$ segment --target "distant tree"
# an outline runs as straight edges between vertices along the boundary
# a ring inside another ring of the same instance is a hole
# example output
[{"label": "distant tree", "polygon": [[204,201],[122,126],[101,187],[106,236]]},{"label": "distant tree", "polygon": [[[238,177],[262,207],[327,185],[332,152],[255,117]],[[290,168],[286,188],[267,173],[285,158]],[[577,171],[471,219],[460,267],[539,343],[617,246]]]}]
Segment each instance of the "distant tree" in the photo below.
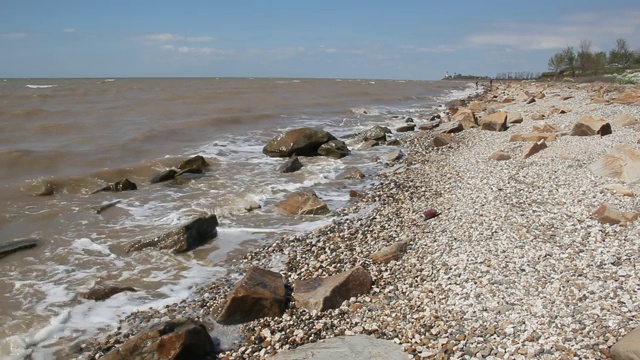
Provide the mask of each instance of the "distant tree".
[{"label": "distant tree", "polygon": [[593,55],[591,52],[591,40],[581,40],[579,50],[577,56],[577,62],[580,69],[582,75],[586,74],[586,71],[592,69]]},{"label": "distant tree", "polygon": [[628,66],[631,62],[633,58],[633,52],[629,48],[626,39],[622,38],[618,38],[616,41],[616,47],[609,52],[609,65],[616,64],[620,65],[624,67]]},{"label": "distant tree", "polygon": [[548,69],[554,72],[555,73],[554,77],[554,81],[556,79],[559,73],[563,68],[565,63],[565,58],[563,53],[560,52],[555,54],[549,59],[548,64]]},{"label": "distant tree", "polygon": [[562,51],[562,52],[564,59],[564,65],[567,69],[571,71],[573,77],[575,77],[575,71],[577,60],[573,47],[569,46]]},{"label": "distant tree", "polygon": [[638,49],[633,52],[633,56],[632,63],[635,64],[640,64],[640,49]]},{"label": "distant tree", "polygon": [[604,69],[604,68],[607,63],[607,56],[605,52],[601,51],[594,54],[593,55],[592,68],[594,72],[594,75],[597,76],[600,71]]}]

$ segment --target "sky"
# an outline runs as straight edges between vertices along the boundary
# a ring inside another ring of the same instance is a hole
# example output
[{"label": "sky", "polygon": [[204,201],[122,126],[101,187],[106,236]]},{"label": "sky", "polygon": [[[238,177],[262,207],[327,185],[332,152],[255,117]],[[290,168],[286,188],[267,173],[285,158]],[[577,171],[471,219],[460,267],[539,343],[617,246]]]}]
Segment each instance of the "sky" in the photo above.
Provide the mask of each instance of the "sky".
[{"label": "sky", "polygon": [[0,78],[23,77],[245,77],[346,78],[429,80],[440,79],[448,72],[492,77],[501,72],[517,71],[546,72],[548,58],[569,45],[578,48],[581,40],[591,40],[592,50],[609,52],[618,38],[625,38],[632,50],[640,49],[640,2],[636,0],[539,0],[535,1],[379,0],[358,1],[340,0],[210,0],[206,1],[122,0],[0,0]]}]

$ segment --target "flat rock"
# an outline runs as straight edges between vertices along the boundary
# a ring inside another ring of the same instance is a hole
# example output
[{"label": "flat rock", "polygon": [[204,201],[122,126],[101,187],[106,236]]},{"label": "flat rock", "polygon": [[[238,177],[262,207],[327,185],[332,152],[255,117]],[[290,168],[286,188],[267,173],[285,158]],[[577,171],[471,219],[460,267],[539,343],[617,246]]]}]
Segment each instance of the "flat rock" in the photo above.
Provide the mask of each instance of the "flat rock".
[{"label": "flat rock", "polygon": [[315,310],[320,312],[326,310],[338,308],[344,301],[356,296],[362,295],[368,293],[372,284],[372,279],[370,274],[363,268],[359,266],[345,272],[324,278],[314,278],[296,281],[293,286],[294,288],[293,297],[297,305],[311,311]]},{"label": "flat rock", "polygon": [[226,325],[245,323],[259,318],[268,317],[280,316],[285,312],[286,292],[284,280],[281,274],[256,267],[252,267],[242,279],[236,284],[227,297],[222,309],[216,318],[216,322]]},{"label": "flat rock", "polygon": [[640,151],[629,145],[619,145],[615,147],[607,154],[589,166],[592,173],[598,176],[618,178],[628,183],[632,183],[640,180]]},{"label": "flat rock", "polygon": [[505,112],[498,112],[493,114],[487,115],[483,117],[479,120],[480,130],[496,131],[506,131],[507,127],[507,118],[508,114]]},{"label": "flat rock", "polygon": [[557,135],[552,133],[545,133],[531,132],[533,133],[513,134],[508,141],[513,142],[537,142],[541,140],[549,141],[549,142],[557,140]]},{"label": "flat rock", "polygon": [[407,252],[408,242],[402,242],[398,242],[385,247],[379,251],[376,252],[370,255],[370,257],[373,261],[383,263],[387,263],[391,261],[398,260]]},{"label": "flat rock", "polygon": [[294,129],[284,132],[268,141],[261,151],[266,155],[272,157],[289,157],[293,155],[306,156],[313,156],[317,155],[317,151],[321,145],[336,138],[327,131],[320,129],[307,128]]},{"label": "flat rock", "polygon": [[607,190],[612,192],[616,195],[623,196],[633,197],[635,196],[634,192],[633,192],[626,187],[620,184],[606,184],[602,186],[602,187]]},{"label": "flat rock", "polygon": [[504,151],[497,151],[492,154],[491,154],[489,158],[492,160],[499,161],[503,161],[510,160],[511,158],[510,154],[508,152]]},{"label": "flat rock", "polygon": [[321,360],[374,359],[397,360],[407,360],[407,354],[403,352],[400,346],[389,340],[377,339],[373,336],[361,335],[353,336],[341,336],[327,339],[314,343],[307,344],[299,347],[293,350],[281,351],[271,358],[275,360],[303,360],[308,359]]},{"label": "flat rock", "polygon": [[134,288],[129,286],[120,286],[112,284],[100,283],[101,284],[96,284],[90,289],[88,291],[79,293],[79,297],[90,300],[98,301],[102,301],[107,299],[119,293],[129,291],[134,292],[138,291]]},{"label": "flat rock", "polygon": [[532,132],[537,133],[558,133],[562,130],[552,125],[545,123],[543,123],[539,125],[534,125],[532,128]]},{"label": "flat rock", "polygon": [[376,140],[366,140],[368,141],[364,141],[361,145],[360,143],[359,149],[368,149],[379,145],[379,142]]},{"label": "flat rock", "polygon": [[452,136],[448,134],[435,134],[431,141],[431,145],[435,147],[442,147],[453,144],[459,143],[459,140]]},{"label": "flat rock", "polygon": [[417,124],[411,123],[413,124],[409,124],[401,126],[397,128],[396,127],[396,132],[398,133],[415,131],[416,125]]},{"label": "flat rock", "polygon": [[634,221],[638,215],[637,213],[632,213],[622,212],[618,210],[611,205],[606,203],[604,203],[592,213],[593,217],[601,223],[606,224],[612,225],[619,224],[623,224]]},{"label": "flat rock", "polygon": [[640,123],[634,116],[624,113],[626,114],[620,114],[610,123],[614,126],[622,127],[639,125]]},{"label": "flat rock", "polygon": [[446,134],[457,133],[463,131],[464,129],[463,125],[460,122],[456,121],[452,121],[450,122],[442,123],[438,126],[437,130],[434,131],[434,133],[439,134],[443,134],[448,133]]},{"label": "flat rock", "polygon": [[394,162],[400,160],[404,155],[404,154],[400,149],[396,149],[382,157],[383,162],[388,163]]},{"label": "flat rock", "polygon": [[34,247],[38,245],[38,240],[33,238],[26,238],[22,239],[18,239],[6,242],[7,243],[0,243],[0,259],[10,254],[18,251],[23,250],[29,249]]},{"label": "flat rock", "polygon": [[174,253],[179,253],[189,251],[198,247],[217,236],[217,229],[218,223],[216,215],[212,214],[207,216],[203,216],[191,221],[186,224],[160,236],[150,240],[144,240],[135,242],[127,247],[125,251],[129,252],[136,251],[152,247],[164,250],[168,250]]},{"label": "flat rock", "polygon": [[522,123],[523,121],[523,117],[521,113],[519,112],[508,112],[507,115],[507,123],[509,124],[513,124]]},{"label": "flat rock", "polygon": [[591,136],[598,135],[603,136],[608,135],[612,133],[611,125],[606,121],[602,118],[589,115],[585,115],[578,120],[574,125],[571,131],[570,135],[577,136]]},{"label": "flat rock", "polygon": [[289,194],[285,198],[274,205],[274,210],[282,214],[295,215],[324,215],[329,213],[330,211],[326,203],[318,197],[316,193],[312,190],[303,190]]},{"label": "flat rock", "polygon": [[637,327],[611,347],[610,352],[611,358],[614,360],[636,360],[640,359],[640,326]]}]

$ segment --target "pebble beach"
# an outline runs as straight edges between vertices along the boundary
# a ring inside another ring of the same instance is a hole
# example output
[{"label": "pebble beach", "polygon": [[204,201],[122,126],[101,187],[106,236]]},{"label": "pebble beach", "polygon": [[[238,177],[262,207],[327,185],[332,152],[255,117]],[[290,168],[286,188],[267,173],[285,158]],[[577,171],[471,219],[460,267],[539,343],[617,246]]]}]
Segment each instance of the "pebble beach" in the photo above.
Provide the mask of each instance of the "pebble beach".
[{"label": "pebble beach", "polygon": [[[392,341],[411,359],[607,359],[610,347],[640,324],[640,219],[617,225],[602,224],[592,214],[604,202],[623,212],[640,212],[640,184],[594,175],[588,167],[619,144],[639,148],[640,126],[614,126],[610,136],[568,136],[575,122],[587,114],[610,121],[625,113],[640,121],[640,103],[622,104],[612,100],[622,92],[639,88],[600,84],[504,83],[478,93],[474,99],[486,102],[487,109],[475,113],[480,117],[491,109],[522,114],[523,122],[511,124],[506,131],[488,131],[472,128],[452,135],[458,142],[438,148],[430,144],[436,129],[397,134],[404,156],[377,175],[377,182],[346,207],[334,210],[332,223],[305,234],[285,236],[232,262],[230,276],[194,289],[191,297],[171,306],[134,313],[121,320],[120,328],[82,349],[80,358],[99,358],[147,325],[186,316],[204,322],[220,342],[220,359],[262,359],[310,343],[333,337],[363,334]],[[369,293],[346,300],[338,309],[311,313],[292,302],[282,317],[264,318],[236,326],[220,326],[212,321],[210,314],[221,305],[236,281],[253,265],[281,273],[288,282],[316,277],[328,277],[360,265],[370,273],[374,283]],[[547,148],[525,159],[522,151],[531,143],[509,140],[513,134],[528,133],[545,123],[557,129],[557,140],[546,142]],[[398,241],[407,243],[406,252],[400,259],[387,263],[373,262],[369,255]],[[623,185],[633,196],[622,196],[610,190],[612,184]],[[489,157],[498,150],[510,154],[510,160],[496,161]],[[536,96],[533,102],[517,99],[523,90]],[[429,209],[436,209],[438,216],[428,219],[422,214]],[[532,120],[535,113],[544,114],[543,120]]]}]

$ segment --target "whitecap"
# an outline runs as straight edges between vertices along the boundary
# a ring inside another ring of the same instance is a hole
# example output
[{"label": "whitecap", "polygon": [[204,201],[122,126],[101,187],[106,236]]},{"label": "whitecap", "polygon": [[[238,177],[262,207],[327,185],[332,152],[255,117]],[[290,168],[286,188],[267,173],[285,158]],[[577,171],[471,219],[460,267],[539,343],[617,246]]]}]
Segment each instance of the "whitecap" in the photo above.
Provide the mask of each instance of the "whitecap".
[{"label": "whitecap", "polygon": [[58,86],[58,85],[53,84],[55,85],[26,85],[26,87],[34,89],[45,88],[50,88]]}]

